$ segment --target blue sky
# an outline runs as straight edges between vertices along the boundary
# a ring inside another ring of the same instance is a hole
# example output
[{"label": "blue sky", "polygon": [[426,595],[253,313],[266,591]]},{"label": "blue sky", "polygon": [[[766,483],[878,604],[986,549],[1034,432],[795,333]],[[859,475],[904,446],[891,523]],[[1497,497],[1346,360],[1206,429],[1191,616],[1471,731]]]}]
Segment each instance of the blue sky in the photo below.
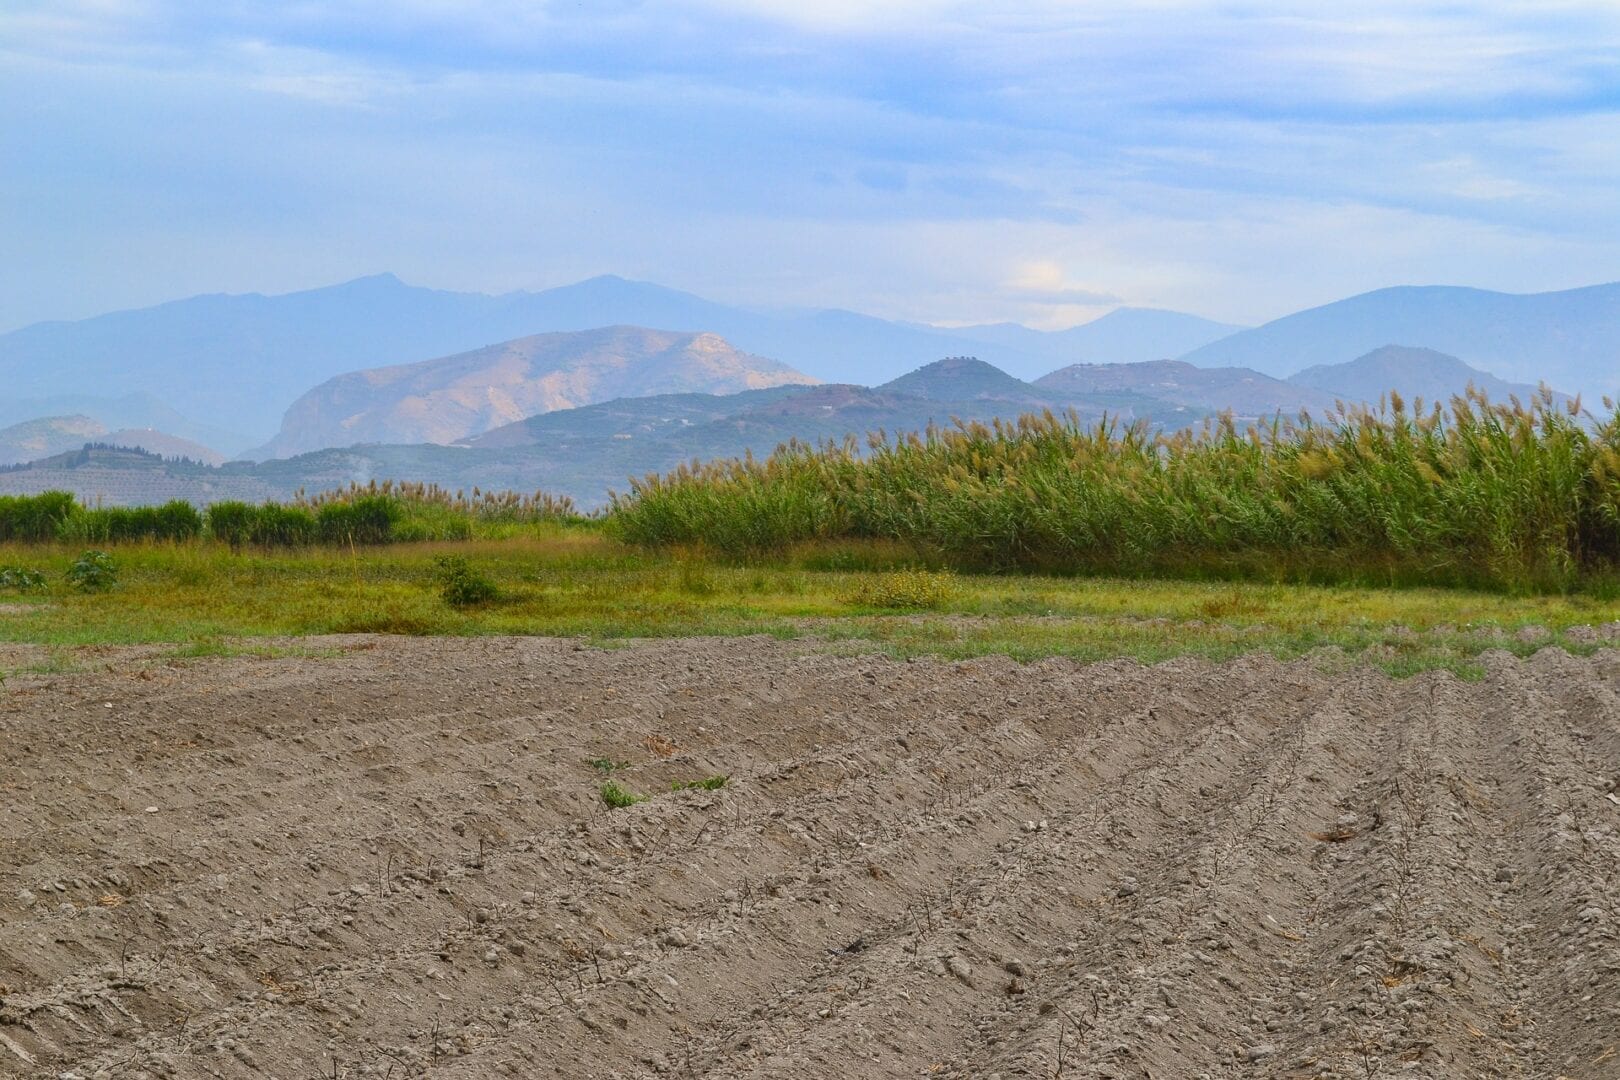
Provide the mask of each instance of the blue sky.
[{"label": "blue sky", "polygon": [[1357,3],[1348,14],[1321,4],[902,0],[596,0],[383,0],[177,3],[166,0],[7,0],[0,24],[0,329],[214,291],[288,291],[389,269],[415,284],[484,291],[542,288],[609,271],[754,306],[839,306],[918,321],[1073,325],[1121,303],[1167,307],[1248,323],[1391,283],[1451,283],[1532,292],[1620,279],[1620,10],[1613,3]]}]

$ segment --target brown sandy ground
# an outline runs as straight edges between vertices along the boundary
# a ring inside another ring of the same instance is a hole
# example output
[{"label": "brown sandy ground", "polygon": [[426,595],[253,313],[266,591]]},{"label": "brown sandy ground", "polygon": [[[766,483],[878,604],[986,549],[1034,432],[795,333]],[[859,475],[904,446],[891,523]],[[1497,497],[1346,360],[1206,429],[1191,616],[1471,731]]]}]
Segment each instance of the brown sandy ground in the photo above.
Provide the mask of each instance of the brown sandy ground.
[{"label": "brown sandy ground", "polygon": [[[56,1077],[1104,1077],[1620,1077],[1620,653],[1489,655],[1481,683],[1433,673],[1403,681],[1253,657],[1229,663],[910,662],[821,655],[769,639],[667,641],[605,651],[538,639],[347,640],[337,658],[233,659],[176,664],[111,653],[97,673],[12,678],[0,707],[0,1074]],[[624,810],[605,806],[591,758],[629,764],[614,779],[651,799]],[[671,792],[671,782],[727,774],[720,790]]]}]

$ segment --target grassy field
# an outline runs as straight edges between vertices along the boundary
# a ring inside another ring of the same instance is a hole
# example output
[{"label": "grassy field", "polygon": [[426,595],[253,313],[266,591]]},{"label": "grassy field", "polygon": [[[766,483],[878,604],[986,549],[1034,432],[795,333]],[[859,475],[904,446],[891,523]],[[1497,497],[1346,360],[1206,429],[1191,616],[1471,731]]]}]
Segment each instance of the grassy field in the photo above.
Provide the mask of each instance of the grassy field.
[{"label": "grassy field", "polygon": [[[1620,619],[1620,602],[1587,594],[1508,595],[1455,589],[1380,589],[1235,582],[945,573],[913,569],[909,549],[876,541],[806,543],[769,558],[724,560],[673,549],[642,549],[619,543],[601,523],[532,525],[498,539],[349,548],[311,547],[266,552],[207,541],[111,545],[117,582],[103,591],[80,591],[65,581],[79,548],[60,544],[0,545],[0,565],[38,568],[48,582],[43,590],[0,590],[0,640],[57,647],[56,668],[69,669],[74,646],[167,642],[179,658],[298,647],[259,640],[342,633],[570,635],[604,646],[634,637],[767,634],[832,649],[877,649],[899,656],[922,655],[1161,659],[1186,653],[1219,659],[1258,649],[1289,658],[1329,647],[1399,675],[1439,666],[1475,675],[1478,653],[1493,647],[1525,653],[1552,642],[1579,653],[1595,648],[1588,634],[1565,635],[1568,628]],[[442,557],[461,556],[468,571],[494,585],[494,599],[464,607],[446,601]],[[1551,637],[1518,636],[1526,626],[1545,627]]]}]

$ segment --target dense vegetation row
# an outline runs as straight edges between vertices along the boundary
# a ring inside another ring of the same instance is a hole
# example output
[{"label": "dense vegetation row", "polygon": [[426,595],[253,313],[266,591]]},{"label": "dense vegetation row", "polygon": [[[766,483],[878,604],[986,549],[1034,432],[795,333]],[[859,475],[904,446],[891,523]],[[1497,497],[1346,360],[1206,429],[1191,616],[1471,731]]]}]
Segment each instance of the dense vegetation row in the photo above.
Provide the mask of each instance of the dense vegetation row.
[{"label": "dense vegetation row", "polygon": [[410,541],[471,539],[477,524],[503,523],[516,524],[574,516],[572,502],[538,493],[532,496],[476,492],[472,497],[428,485],[396,485],[390,481],[297,498],[289,503],[252,504],[225,500],[201,509],[181,500],[149,507],[86,507],[66,492],[48,492],[33,496],[0,496],[0,541],[111,543],[134,541],[184,541],[205,536],[233,547],[294,547],[314,545],[370,545]]},{"label": "dense vegetation row", "polygon": [[1611,574],[1620,558],[1620,413],[1606,400],[1606,419],[1557,405],[1548,394],[1528,404],[1493,405],[1473,394],[1427,411],[1394,398],[1379,410],[1341,409],[1325,422],[1282,422],[1242,431],[1228,421],[1172,435],[1048,414],[990,426],[973,424],[897,438],[873,437],[864,453],[855,444],[783,447],[769,457],[691,466],[640,481],[611,507],[610,524],[627,541],[652,545],[697,545],[735,554],[834,538],[881,538],[910,544],[924,557],[965,567],[1257,576],[1343,582],[1461,584],[1517,588],[1567,588],[1592,574]]},{"label": "dense vegetation row", "polygon": [[[1608,401],[1603,419],[1542,399],[1494,406],[1475,394],[1426,411],[1395,398],[1379,410],[1343,409],[1324,422],[1279,423],[1241,430],[1228,421],[1175,435],[1048,414],[990,426],[971,424],[913,435],[815,447],[791,443],[766,458],[695,465],[643,480],[613,501],[605,525],[612,536],[640,546],[698,548],[726,556],[774,555],[806,543],[874,540],[910,549],[917,561],[960,568],[1227,577],[1371,584],[1459,584],[1502,588],[1563,589],[1599,581],[1609,591],[1620,581],[1620,412]],[[474,491],[471,497],[429,485],[371,484],[280,503],[220,502],[201,510],[182,502],[139,508],[87,508],[65,493],[0,498],[0,541],[60,541],[90,544],[208,539],[236,549],[494,538],[527,524],[579,517],[567,499]]]}]

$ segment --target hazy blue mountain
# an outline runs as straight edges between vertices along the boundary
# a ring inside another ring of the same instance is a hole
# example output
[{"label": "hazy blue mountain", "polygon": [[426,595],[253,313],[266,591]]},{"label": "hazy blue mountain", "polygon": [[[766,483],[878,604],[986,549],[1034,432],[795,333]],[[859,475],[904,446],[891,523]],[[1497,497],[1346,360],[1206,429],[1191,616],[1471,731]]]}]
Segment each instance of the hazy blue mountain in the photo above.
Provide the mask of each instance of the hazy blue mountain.
[{"label": "hazy blue mountain", "polygon": [[226,445],[241,437],[222,427],[199,422],[181,414],[150,394],[137,393],[119,397],[108,397],[76,393],[42,398],[14,397],[8,396],[0,400],[0,427],[41,418],[79,415],[91,417],[107,429],[153,429],[208,446]]},{"label": "hazy blue mountain", "polygon": [[1287,379],[1290,384],[1311,388],[1347,401],[1376,402],[1391,390],[1397,391],[1410,403],[1418,397],[1428,404],[1446,404],[1453,395],[1460,395],[1471,385],[1486,393],[1492,401],[1506,403],[1513,395],[1526,402],[1537,393],[1537,385],[1512,383],[1469,366],[1457,358],[1431,349],[1388,345],[1343,364],[1313,366]]},{"label": "hazy blue mountain", "polygon": [[940,401],[958,401],[979,400],[1025,403],[1034,407],[1057,403],[1056,397],[978,358],[962,356],[939,360],[875,387],[880,391]]},{"label": "hazy blue mountain", "polygon": [[104,395],[150,393],[184,414],[203,416],[237,432],[238,443],[221,449],[238,450],[269,437],[289,403],[303,391],[343,371],[370,365],[442,355],[467,346],[517,336],[517,332],[481,337],[489,324],[501,322],[499,299],[412,289],[386,275],[332,287],[274,297],[209,295],[75,322],[41,323],[0,336],[0,379],[21,397],[80,392],[88,384]]},{"label": "hazy blue mountain", "polygon": [[1620,392],[1620,283],[1523,296],[1454,286],[1400,287],[1379,290],[1293,314],[1190,351],[1181,358],[1201,367],[1244,366],[1281,378],[1311,367],[1346,363],[1393,342],[1436,350],[1498,377],[1531,385],[1544,381],[1568,392],[1593,396]]},{"label": "hazy blue mountain", "polygon": [[746,450],[765,454],[790,438],[807,441],[865,435],[881,428],[891,433],[924,429],[931,423],[948,424],[955,418],[986,420],[1049,408],[1062,409],[1067,401],[973,358],[959,357],[937,361],[875,388],[836,383],[811,386],[781,386],[726,395],[678,394],[623,399],[538,415],[463,441],[466,446],[481,449],[555,446],[579,438],[648,439],[675,444],[673,461],[739,454]]},{"label": "hazy blue mountain", "polygon": [[107,432],[105,425],[91,417],[83,415],[67,415],[34,418],[0,428],[0,465],[8,465],[41,459],[70,450],[81,448],[85,443],[94,441]]},{"label": "hazy blue mountain", "polygon": [[[412,287],[386,273],[338,285],[282,295],[208,295],[79,321],[39,323],[0,336],[0,381],[12,399],[82,394],[88,385],[105,397],[148,393],[183,415],[201,417],[230,436],[159,423],[153,425],[237,452],[270,439],[288,406],[304,392],[345,372],[433,359],[539,333],[588,330],[613,325],[635,325],[720,334],[740,350],[779,361],[817,378],[870,384],[890,378],[944,355],[968,352],[1028,377],[1075,360],[1064,335],[979,328],[976,334],[902,324],[845,311],[763,313],[717,304],[678,290],[607,276],[541,292],[494,296]],[[1138,316],[1123,316],[1093,333],[1124,334]],[[29,410],[14,420],[54,413],[97,413],[94,409]],[[1120,343],[1124,355],[1150,355],[1158,344],[1129,349]],[[1165,319],[1189,318],[1151,312],[1145,333]]]},{"label": "hazy blue mountain", "polygon": [[1041,332],[1013,323],[1006,323],[955,328],[950,333],[960,338],[1012,350],[1035,359],[1034,366],[1002,365],[1011,373],[1029,379],[1058,367],[1074,364],[1132,364],[1176,357],[1196,348],[1228,336],[1245,328],[1178,312],[1141,308],[1121,308],[1083,325],[1060,331]]},{"label": "hazy blue mountain", "polygon": [[1244,368],[1199,368],[1182,361],[1162,360],[1136,363],[1071,365],[1037,379],[1035,384],[1053,392],[1097,398],[1109,395],[1128,395],[1203,412],[1231,411],[1235,416],[1256,418],[1280,413],[1295,414],[1302,410],[1324,411],[1333,405],[1333,396],[1312,388],[1307,384],[1296,385]]},{"label": "hazy blue mountain", "polygon": [[166,457],[184,457],[214,465],[223,463],[224,457],[206,446],[153,428],[123,428],[111,430],[97,418],[83,415],[68,415],[35,418],[0,429],[0,466],[30,462],[83,448],[87,443],[101,443],[116,446],[137,448]]},{"label": "hazy blue mountain", "polygon": [[539,445],[577,438],[631,438],[667,435],[671,431],[719,420],[803,392],[807,387],[789,385],[725,395],[706,393],[684,393],[625,398],[538,414],[461,441],[460,445],[493,450]]}]

